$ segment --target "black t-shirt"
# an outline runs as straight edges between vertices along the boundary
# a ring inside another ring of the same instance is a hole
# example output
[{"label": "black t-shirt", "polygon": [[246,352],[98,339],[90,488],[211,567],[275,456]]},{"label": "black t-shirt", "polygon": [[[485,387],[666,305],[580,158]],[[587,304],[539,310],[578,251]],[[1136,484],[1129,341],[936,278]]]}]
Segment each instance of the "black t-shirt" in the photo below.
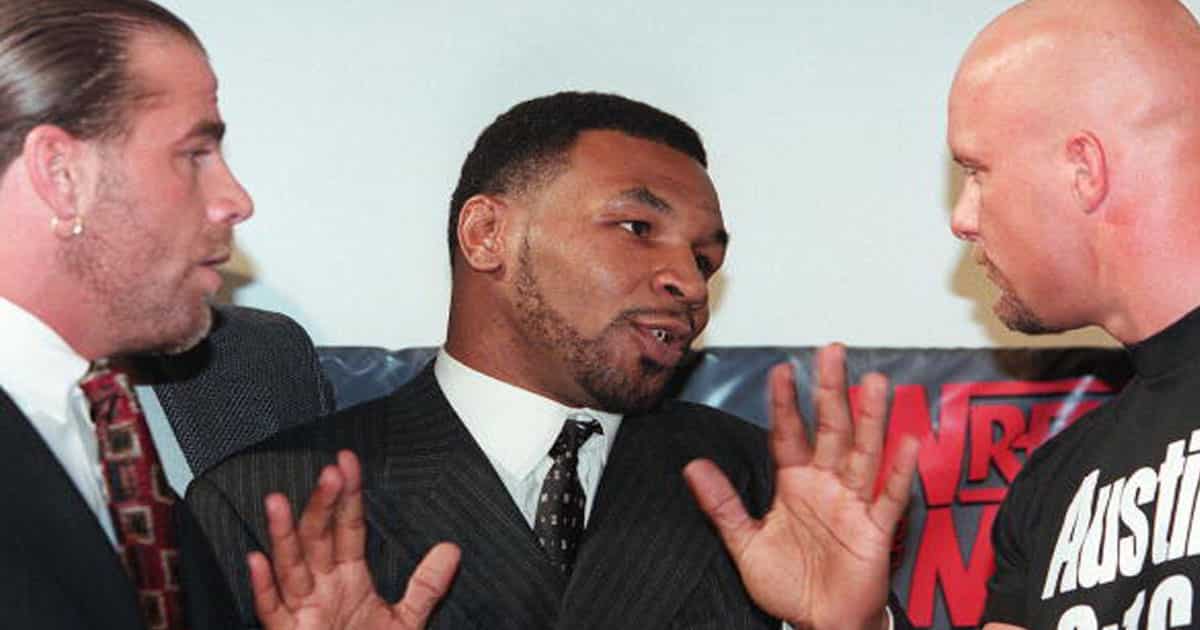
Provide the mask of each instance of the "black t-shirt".
[{"label": "black t-shirt", "polygon": [[993,526],[996,572],[990,582],[984,621],[1061,630],[1110,630],[1200,627],[1200,502],[1196,498],[1200,474],[1200,308],[1158,334],[1129,348],[1137,374],[1116,399],[1082,418],[1034,453],[1014,482]]}]

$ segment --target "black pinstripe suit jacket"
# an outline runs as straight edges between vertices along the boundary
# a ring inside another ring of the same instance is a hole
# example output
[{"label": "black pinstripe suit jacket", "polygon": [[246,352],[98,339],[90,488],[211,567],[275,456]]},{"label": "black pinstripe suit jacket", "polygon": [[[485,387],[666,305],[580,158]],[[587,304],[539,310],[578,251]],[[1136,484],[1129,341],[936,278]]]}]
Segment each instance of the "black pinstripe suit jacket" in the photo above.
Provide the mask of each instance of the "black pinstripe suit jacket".
[{"label": "black pinstripe suit jacket", "polygon": [[312,490],[318,471],[343,447],[357,452],[363,461],[368,528],[368,560],[381,595],[391,601],[398,599],[415,564],[434,543],[447,539],[460,545],[464,556],[452,589],[435,613],[431,628],[779,628],[751,603],[726,552],[685,486],[680,470],[694,457],[712,457],[729,475],[752,511],[761,513],[770,498],[770,465],[762,430],[719,411],[690,403],[666,402],[657,412],[625,418],[607,463],[572,577],[566,581],[545,559],[528,526],[484,455],[451,409],[429,368],[391,396],[365,403],[270,440],[217,466],[189,488],[188,500],[217,551],[248,625],[253,625],[244,560],[247,549],[263,549],[266,538],[262,498],[268,491],[283,490],[298,511]]}]

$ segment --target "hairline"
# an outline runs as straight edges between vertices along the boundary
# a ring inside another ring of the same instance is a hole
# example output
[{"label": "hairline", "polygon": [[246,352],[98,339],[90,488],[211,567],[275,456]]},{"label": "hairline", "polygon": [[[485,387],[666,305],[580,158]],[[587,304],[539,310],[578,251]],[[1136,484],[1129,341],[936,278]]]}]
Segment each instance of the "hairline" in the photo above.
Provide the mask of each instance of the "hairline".
[{"label": "hairline", "polygon": [[[563,147],[549,151],[524,161],[525,165],[544,160],[546,165],[539,169],[537,175],[518,182],[514,189],[506,190],[494,187],[490,190],[483,186],[477,194],[486,195],[508,195],[519,197],[539,192],[552,184],[571,169],[571,153],[579,144],[583,135],[592,132],[610,132],[617,133],[626,138],[641,140],[650,142],[680,154],[700,165],[707,173],[707,166],[701,163],[693,156],[662,139],[644,134],[635,134],[615,126],[598,126],[578,129]],[[503,180],[503,176],[492,179]]]},{"label": "hairline", "polygon": [[94,140],[112,142],[119,144],[129,139],[133,131],[134,122],[138,114],[153,109],[155,100],[166,95],[165,91],[149,84],[149,80],[134,69],[132,51],[140,39],[158,36],[176,40],[192,47],[207,59],[207,51],[193,32],[181,30],[171,25],[148,21],[143,19],[130,20],[130,27],[122,42],[120,72],[128,89],[127,93],[120,95],[117,107],[119,112],[110,132],[99,134]]}]

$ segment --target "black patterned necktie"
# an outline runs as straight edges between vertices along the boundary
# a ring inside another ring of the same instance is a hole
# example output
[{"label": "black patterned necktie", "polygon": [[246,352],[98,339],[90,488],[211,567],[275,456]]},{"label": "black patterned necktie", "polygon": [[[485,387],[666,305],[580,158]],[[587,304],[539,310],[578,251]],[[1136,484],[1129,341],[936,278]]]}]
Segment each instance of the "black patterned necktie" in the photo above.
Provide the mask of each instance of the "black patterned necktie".
[{"label": "black patterned necktie", "polygon": [[584,527],[586,497],[578,476],[578,451],[593,433],[603,434],[603,429],[596,420],[590,419],[585,422],[569,419],[565,423],[549,454],[554,461],[543,483],[534,524],[534,533],[552,563],[565,574],[570,574]]}]

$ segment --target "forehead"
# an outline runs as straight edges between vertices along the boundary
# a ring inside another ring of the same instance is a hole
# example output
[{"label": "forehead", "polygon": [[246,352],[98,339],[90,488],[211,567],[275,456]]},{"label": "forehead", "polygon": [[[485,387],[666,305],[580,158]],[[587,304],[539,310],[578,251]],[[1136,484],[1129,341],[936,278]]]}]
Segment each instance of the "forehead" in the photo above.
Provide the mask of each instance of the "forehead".
[{"label": "forehead", "polygon": [[617,131],[593,130],[582,132],[568,153],[569,167],[562,177],[563,183],[593,194],[607,196],[620,194],[636,188],[645,188],[655,195],[664,199],[673,208],[686,208],[720,222],[721,214],[717,193],[704,167],[693,158],[682,152],[654,141],[632,137]]},{"label": "forehead", "polygon": [[952,150],[958,145],[966,147],[980,142],[980,136],[998,133],[1008,136],[1021,131],[1042,106],[1038,101],[1045,101],[1063,81],[1062,77],[1047,77],[1046,69],[1052,59],[1060,54],[1056,38],[1042,31],[1025,32],[1009,27],[1016,19],[1009,16],[990,26],[972,43],[957,71],[949,95],[948,134]]},{"label": "forehead", "polygon": [[983,150],[989,139],[998,135],[1008,135],[1013,130],[1007,128],[1012,120],[1016,99],[1022,98],[1020,90],[1009,89],[982,75],[961,72],[954,82],[949,99],[947,140],[956,157],[970,159],[982,158],[977,153]]},{"label": "forehead", "polygon": [[159,30],[138,32],[130,41],[128,55],[128,69],[138,88],[138,116],[160,117],[165,113],[173,113],[181,117],[217,116],[217,80],[203,51],[179,35]]},{"label": "forehead", "polygon": [[981,91],[981,86],[975,84],[968,78],[964,78],[961,72],[954,81],[949,96],[947,126],[947,139],[953,153],[957,156],[963,153],[970,153],[977,142],[975,135],[978,129],[979,110],[984,97]]}]

